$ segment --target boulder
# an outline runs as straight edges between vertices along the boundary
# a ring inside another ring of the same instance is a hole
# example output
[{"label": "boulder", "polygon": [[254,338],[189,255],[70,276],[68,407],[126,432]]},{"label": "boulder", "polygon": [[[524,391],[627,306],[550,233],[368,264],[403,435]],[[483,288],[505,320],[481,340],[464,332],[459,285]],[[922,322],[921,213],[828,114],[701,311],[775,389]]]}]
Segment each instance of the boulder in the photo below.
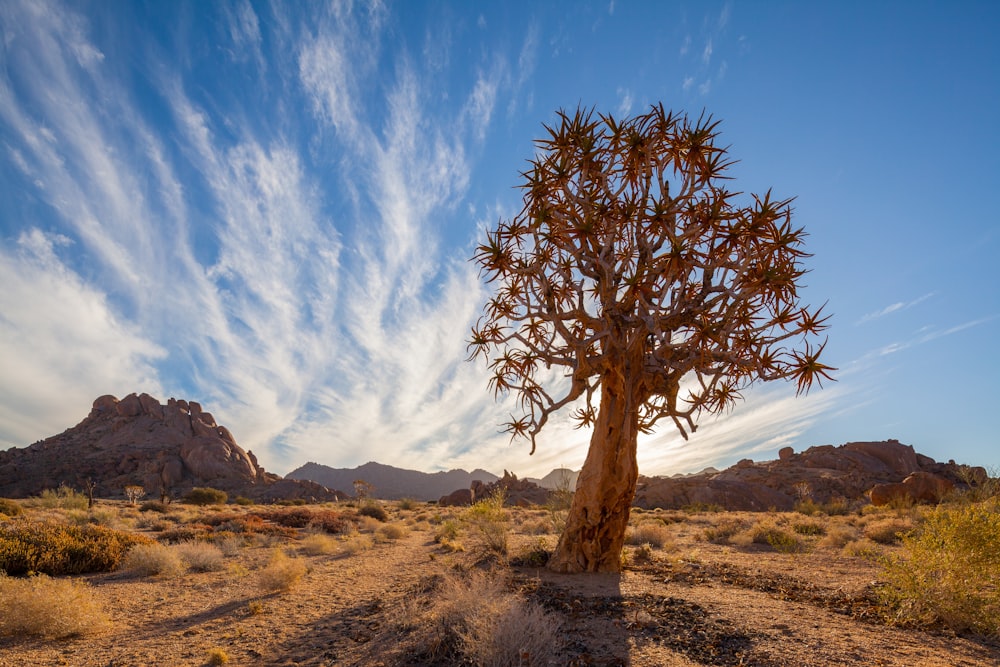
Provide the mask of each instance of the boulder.
[{"label": "boulder", "polygon": [[935,504],[941,501],[956,486],[952,481],[929,472],[919,471],[908,476],[900,483],[880,484],[872,488],[869,494],[872,505],[881,506],[897,501],[908,503],[928,503]]},{"label": "boulder", "polygon": [[438,505],[443,507],[452,506],[470,506],[473,502],[473,492],[469,489],[460,489],[442,497],[438,501]]}]

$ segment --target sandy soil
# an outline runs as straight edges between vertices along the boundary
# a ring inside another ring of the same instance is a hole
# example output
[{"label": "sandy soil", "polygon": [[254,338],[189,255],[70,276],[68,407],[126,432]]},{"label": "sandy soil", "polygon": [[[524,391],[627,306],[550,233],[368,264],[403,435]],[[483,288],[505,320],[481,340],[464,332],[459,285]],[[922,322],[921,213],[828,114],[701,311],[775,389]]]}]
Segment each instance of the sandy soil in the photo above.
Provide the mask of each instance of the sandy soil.
[{"label": "sandy soil", "polygon": [[[510,565],[496,572],[513,590],[551,613],[560,624],[559,642],[548,665],[834,665],[965,666],[1000,665],[1000,645],[982,639],[886,625],[873,601],[871,585],[878,576],[878,566],[866,558],[842,555],[841,549],[815,546],[805,553],[782,554],[765,545],[716,544],[705,540],[704,530],[719,520],[720,514],[693,514],[671,519],[667,544],[644,555],[632,547],[631,562],[620,575],[555,575],[540,567]],[[436,594],[430,582],[476,567],[475,549],[450,553],[433,540],[441,518],[437,508],[420,504],[408,510],[392,509],[390,522],[406,529],[402,538],[376,540],[370,548],[351,554],[306,555],[300,546],[302,537],[255,539],[226,557],[221,571],[147,577],[119,572],[83,576],[104,601],[114,624],[103,634],[57,640],[15,637],[0,638],[0,667],[56,665],[115,667],[154,665],[189,666],[210,664],[210,650],[222,649],[232,665],[350,665],[437,664],[405,652],[415,630],[399,623],[417,598]],[[263,593],[255,577],[278,547],[307,563],[308,573],[287,593]],[[546,513],[539,510],[514,510],[510,552],[515,560],[540,544],[554,545],[554,534],[535,534]],[[122,510],[123,523],[142,524],[135,510]],[[647,513],[632,520],[655,520],[658,515]],[[360,528],[374,533],[377,527],[368,521]]]}]

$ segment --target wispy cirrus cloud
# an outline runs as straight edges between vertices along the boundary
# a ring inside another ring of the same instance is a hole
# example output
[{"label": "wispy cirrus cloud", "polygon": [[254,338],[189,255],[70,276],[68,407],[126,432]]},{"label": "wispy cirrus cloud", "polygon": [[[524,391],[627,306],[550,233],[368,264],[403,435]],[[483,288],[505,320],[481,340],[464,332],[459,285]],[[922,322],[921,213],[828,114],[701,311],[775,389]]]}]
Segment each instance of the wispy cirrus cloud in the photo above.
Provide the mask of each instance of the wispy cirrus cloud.
[{"label": "wispy cirrus cloud", "polygon": [[866,314],[857,321],[856,326],[870,321],[879,319],[894,313],[904,311],[922,303],[940,294],[936,290],[924,294],[912,300],[896,302],[876,311]]},{"label": "wispy cirrus cloud", "polygon": [[[10,77],[0,79],[0,114],[4,156],[19,181],[7,194],[40,223],[25,225],[0,247],[0,353],[18,361],[0,374],[1,439],[17,445],[64,429],[100,394],[139,391],[201,400],[268,469],[284,472],[308,459],[348,466],[374,459],[419,469],[490,467],[534,474],[558,465],[581,466],[590,433],[574,429],[567,412],[551,420],[532,460],[527,445],[498,432],[512,407],[488,395],[485,365],[466,363],[466,337],[487,294],[468,258],[474,232],[496,219],[472,216],[462,239],[446,238],[442,222],[480,206],[465,200],[478,152],[496,123],[498,105],[529,92],[541,30],[532,23],[515,54],[485,49],[479,61],[459,63],[445,53],[428,65],[401,49],[382,51],[392,24],[383,5],[335,4],[305,24],[273,7],[269,22],[259,19],[250,4],[239,1],[223,12],[229,22],[220,67],[254,68],[258,85],[280,80],[281,94],[265,89],[237,97],[234,113],[221,109],[220,97],[241,91],[214,91],[196,78],[198,66],[177,63],[168,45],[151,45],[133,65],[146,78],[154,105],[145,104],[128,91],[73,8],[56,3],[6,3],[0,8],[5,25],[19,35],[0,56]],[[755,392],[727,418],[708,421],[687,446],[667,427],[642,442],[644,473],[691,468],[711,459],[774,446],[809,425],[818,407],[837,398],[826,392],[792,404],[783,393]],[[443,110],[438,92],[451,67],[461,66],[465,87],[448,87],[454,103]],[[631,106],[631,91],[622,92],[622,106]]]}]

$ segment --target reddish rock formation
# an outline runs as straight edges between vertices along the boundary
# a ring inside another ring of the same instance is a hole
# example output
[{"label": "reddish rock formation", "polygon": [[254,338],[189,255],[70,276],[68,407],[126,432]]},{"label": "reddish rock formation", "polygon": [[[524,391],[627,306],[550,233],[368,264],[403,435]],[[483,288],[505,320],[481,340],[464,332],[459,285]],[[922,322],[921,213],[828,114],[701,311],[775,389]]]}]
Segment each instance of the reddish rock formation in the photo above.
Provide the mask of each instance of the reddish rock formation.
[{"label": "reddish rock formation", "polygon": [[871,489],[869,496],[873,505],[880,506],[889,504],[894,501],[909,503],[938,503],[955,487],[955,483],[948,479],[928,472],[919,471],[911,474],[900,483],[878,484]]},{"label": "reddish rock formation", "polygon": [[505,470],[503,477],[489,484],[474,479],[469,489],[459,489],[441,498],[437,504],[445,506],[470,505],[477,500],[487,497],[499,490],[505,494],[505,505],[523,507],[543,504],[548,501],[550,492],[533,482],[526,480],[520,480],[512,473]]},{"label": "reddish rock formation", "polygon": [[964,486],[963,476],[982,477],[978,469],[959,466],[951,462],[942,464],[916,453],[912,447],[890,440],[881,442],[858,442],[837,446],[827,445],[812,447],[798,454],[786,447],[779,452],[779,460],[756,462],[745,459],[727,470],[707,472],[683,477],[663,478],[640,477],[634,504],[644,508],[662,507],[666,509],[700,505],[713,505],[732,510],[791,510],[797,501],[808,498],[820,504],[841,499],[850,501],[863,499],[877,484],[900,484],[905,478],[921,479],[924,474],[954,486]]},{"label": "reddish rock formation", "polygon": [[142,485],[149,495],[179,495],[196,486],[207,486],[253,498],[314,498],[318,500],[336,500],[337,494],[317,484],[283,480],[260,467],[254,455],[238,446],[228,429],[217,424],[213,416],[196,403],[170,398],[165,406],[148,394],[131,394],[119,400],[109,394],[96,399],[89,415],[73,428],[27,447],[0,451],[0,497],[23,497],[35,495],[63,484],[81,488],[89,480],[96,482],[95,495],[106,497],[120,496],[125,485]]}]

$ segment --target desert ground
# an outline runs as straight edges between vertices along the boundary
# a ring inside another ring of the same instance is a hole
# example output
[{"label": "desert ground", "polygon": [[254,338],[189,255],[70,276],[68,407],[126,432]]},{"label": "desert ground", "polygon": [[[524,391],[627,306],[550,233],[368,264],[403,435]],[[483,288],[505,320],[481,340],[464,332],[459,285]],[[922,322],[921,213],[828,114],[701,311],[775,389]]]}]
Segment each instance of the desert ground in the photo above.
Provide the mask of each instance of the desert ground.
[{"label": "desert ground", "polygon": [[[558,575],[543,568],[546,552],[554,547],[563,511],[552,507],[469,510],[412,501],[326,504],[292,507],[223,505],[198,507],[179,503],[132,506],[122,501],[101,501],[91,510],[42,507],[25,500],[25,514],[0,521],[44,521],[97,524],[153,538],[142,555],[134,548],[113,571],[72,576],[96,607],[76,604],[47,613],[84,616],[71,636],[56,637],[31,623],[0,637],[0,667],[44,666],[357,665],[838,665],[961,666],[1000,665],[1000,643],[978,634],[956,632],[940,624],[921,626],[894,618],[877,596],[883,558],[900,551],[899,535],[916,525],[924,509],[859,509],[841,514],[745,513],[714,511],[634,511],[621,574]],[[0,607],[15,615],[30,606],[4,587]]]}]

